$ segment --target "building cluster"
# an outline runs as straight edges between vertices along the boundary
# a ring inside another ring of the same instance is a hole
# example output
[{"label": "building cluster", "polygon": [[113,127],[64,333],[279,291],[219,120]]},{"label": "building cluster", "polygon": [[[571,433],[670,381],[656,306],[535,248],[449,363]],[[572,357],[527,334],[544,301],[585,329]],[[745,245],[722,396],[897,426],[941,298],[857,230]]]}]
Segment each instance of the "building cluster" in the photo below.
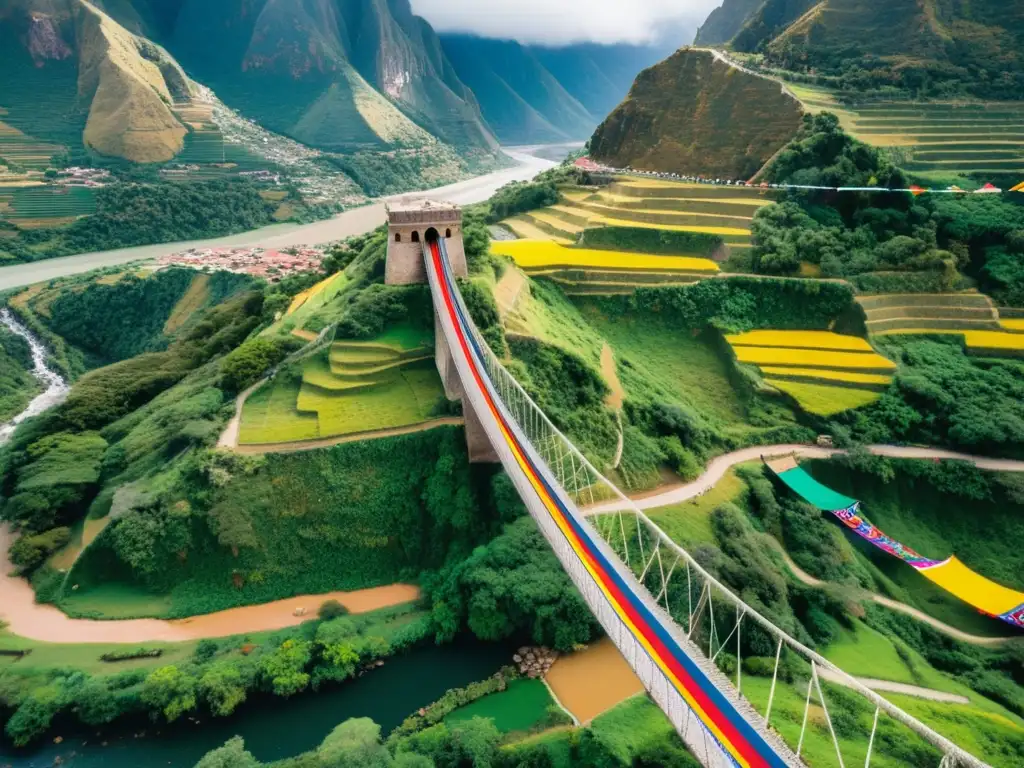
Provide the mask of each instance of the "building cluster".
[{"label": "building cluster", "polygon": [[109,180],[112,174],[107,170],[98,168],[76,167],[70,167],[58,171],[55,183],[68,186],[90,187],[95,188],[104,186],[103,182]]},{"label": "building cluster", "polygon": [[324,250],[315,247],[297,246],[281,251],[257,247],[235,248],[195,248],[161,257],[158,261],[163,266],[180,266],[205,271],[226,271],[258,277],[275,282],[292,275],[319,270],[324,256]]}]

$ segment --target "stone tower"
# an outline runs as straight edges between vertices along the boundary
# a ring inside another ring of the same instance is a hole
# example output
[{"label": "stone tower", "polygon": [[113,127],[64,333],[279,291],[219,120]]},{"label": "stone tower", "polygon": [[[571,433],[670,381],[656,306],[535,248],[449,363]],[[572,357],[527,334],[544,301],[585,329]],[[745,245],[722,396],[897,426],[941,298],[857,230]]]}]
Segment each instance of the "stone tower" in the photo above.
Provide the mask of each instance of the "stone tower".
[{"label": "stone tower", "polygon": [[[385,283],[391,285],[404,285],[427,282],[422,245],[443,237],[453,273],[457,277],[467,277],[468,273],[462,235],[462,211],[457,205],[424,200],[416,200],[409,202],[397,202],[388,207],[388,244],[385,274]],[[462,400],[467,444],[470,461],[474,463],[497,463],[498,458],[476,413],[463,397],[462,385],[447,341],[435,315],[435,362],[449,401]]]},{"label": "stone tower", "polygon": [[401,285],[426,282],[422,248],[424,243],[436,238],[444,238],[452,270],[456,276],[465,277],[468,273],[462,235],[462,213],[460,208],[452,204],[425,200],[406,201],[393,202],[388,208],[388,243],[385,278],[386,284]]}]

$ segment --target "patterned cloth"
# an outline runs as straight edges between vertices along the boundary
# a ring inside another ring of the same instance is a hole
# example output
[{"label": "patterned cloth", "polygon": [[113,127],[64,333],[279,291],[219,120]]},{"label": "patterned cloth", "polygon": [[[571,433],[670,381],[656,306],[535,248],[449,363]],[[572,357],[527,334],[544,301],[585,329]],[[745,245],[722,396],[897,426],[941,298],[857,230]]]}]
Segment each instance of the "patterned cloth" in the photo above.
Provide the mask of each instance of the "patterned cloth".
[{"label": "patterned cloth", "polygon": [[918,569],[930,568],[939,565],[942,561],[931,560],[922,556],[899,542],[892,539],[859,515],[859,501],[846,509],[832,511],[835,516],[858,535],[885,552],[901,559]]}]

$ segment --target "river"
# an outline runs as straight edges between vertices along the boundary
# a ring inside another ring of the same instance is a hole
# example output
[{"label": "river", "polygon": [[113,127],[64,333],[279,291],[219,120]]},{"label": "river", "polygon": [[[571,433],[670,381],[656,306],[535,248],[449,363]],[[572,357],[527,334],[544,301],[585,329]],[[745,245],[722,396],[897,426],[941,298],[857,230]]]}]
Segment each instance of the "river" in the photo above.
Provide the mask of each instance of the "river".
[{"label": "river", "polygon": [[365,206],[349,210],[329,219],[305,225],[279,224],[220,238],[136,247],[68,256],[0,268],[0,291],[101,268],[157,257],[195,247],[235,247],[260,246],[280,249],[297,245],[315,245],[365,233],[385,222],[385,205],[390,200],[429,198],[465,205],[485,201],[500,187],[511,182],[528,180],[558,164],[539,155],[551,155],[560,146],[564,149],[563,156],[576,146],[566,144],[507,148],[502,150],[519,164],[514,167],[433,189],[408,193],[379,200]]},{"label": "river", "polygon": [[0,424],[0,446],[9,440],[17,425],[28,418],[39,414],[62,401],[68,395],[69,387],[63,378],[49,367],[46,362],[47,354],[45,347],[30,331],[17,321],[9,309],[3,307],[0,311],[0,324],[4,325],[12,332],[24,338],[30,346],[33,360],[33,375],[45,385],[46,389],[32,400],[24,411],[5,424]]},{"label": "river", "polygon": [[105,728],[100,736],[90,728],[88,736],[67,734],[59,745],[49,742],[33,750],[16,750],[0,740],[0,767],[40,768],[57,764],[78,768],[138,768],[142,766],[161,766],[165,768],[191,768],[204,754],[237,734],[243,737],[247,747],[261,762],[284,759],[315,748],[334,727],[350,717],[370,717],[381,726],[385,735],[416,710],[440,698],[447,690],[487,678],[512,659],[513,647],[505,644],[488,644],[465,638],[451,645],[423,647],[393,659],[362,677],[317,693],[308,692],[286,700],[264,695],[244,705],[230,718],[199,717],[199,723],[184,721],[158,728],[144,722],[130,728],[123,726]]}]

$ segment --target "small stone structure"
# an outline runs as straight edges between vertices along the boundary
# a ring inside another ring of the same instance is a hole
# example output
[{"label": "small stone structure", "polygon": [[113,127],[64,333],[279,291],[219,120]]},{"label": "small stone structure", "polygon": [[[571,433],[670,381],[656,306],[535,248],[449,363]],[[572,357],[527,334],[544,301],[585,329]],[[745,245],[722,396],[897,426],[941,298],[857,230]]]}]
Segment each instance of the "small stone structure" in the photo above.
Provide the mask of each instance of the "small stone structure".
[{"label": "small stone structure", "polygon": [[[457,277],[469,276],[462,238],[462,211],[457,205],[426,200],[416,200],[408,202],[396,202],[388,207],[388,243],[385,282],[390,285],[405,285],[427,282],[423,250],[423,245],[435,238],[443,238],[453,273]],[[449,401],[462,400],[462,387],[452,355],[438,321],[435,315],[435,362]],[[493,463],[499,460],[477,415],[468,404],[464,403],[465,429],[470,461],[474,463]]]},{"label": "small stone structure", "polygon": [[456,276],[465,277],[468,273],[462,235],[462,213],[460,208],[452,204],[425,200],[393,202],[388,208],[388,243],[385,282],[390,285],[403,285],[427,282],[423,259],[423,244],[437,238],[444,238],[450,263]]}]

